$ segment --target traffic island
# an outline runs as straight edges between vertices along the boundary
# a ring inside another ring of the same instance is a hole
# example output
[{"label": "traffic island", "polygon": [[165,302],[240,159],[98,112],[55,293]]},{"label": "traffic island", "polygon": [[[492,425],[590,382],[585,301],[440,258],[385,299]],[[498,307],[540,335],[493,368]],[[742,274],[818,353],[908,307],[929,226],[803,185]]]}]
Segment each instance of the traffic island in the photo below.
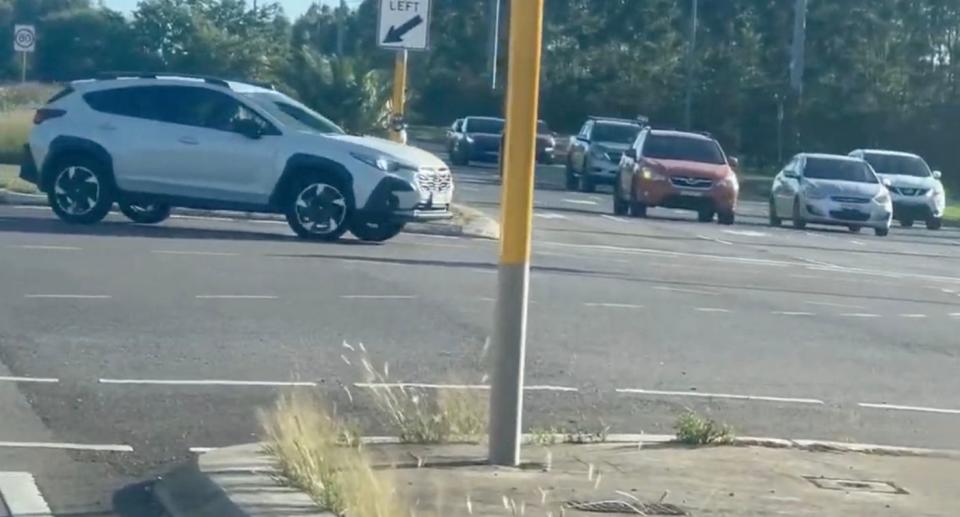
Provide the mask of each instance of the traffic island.
[{"label": "traffic island", "polygon": [[[694,516],[807,515],[830,516],[870,515],[953,515],[960,506],[960,494],[954,488],[960,473],[960,459],[946,454],[912,452],[875,454],[845,452],[839,445],[824,452],[789,441],[784,447],[740,446],[689,448],[654,438],[648,442],[639,434],[634,441],[613,436],[610,443],[590,444],[527,445],[519,469],[487,466],[485,446],[464,444],[438,445],[370,444],[362,446],[379,481],[396,488],[397,515],[438,516],[571,515],[685,515]],[[248,444],[201,454],[195,462],[160,479],[154,493],[172,517],[197,516],[335,515],[318,506],[307,494],[281,485],[274,458],[259,444]],[[350,511],[350,517],[373,517]]]}]

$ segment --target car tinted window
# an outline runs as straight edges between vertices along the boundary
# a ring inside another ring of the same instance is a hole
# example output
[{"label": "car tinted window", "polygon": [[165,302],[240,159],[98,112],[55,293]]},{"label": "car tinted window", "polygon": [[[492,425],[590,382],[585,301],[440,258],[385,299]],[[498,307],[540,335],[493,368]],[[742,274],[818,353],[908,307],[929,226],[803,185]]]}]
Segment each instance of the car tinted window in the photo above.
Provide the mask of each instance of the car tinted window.
[{"label": "car tinted window", "polygon": [[597,123],[594,127],[591,138],[593,140],[603,142],[611,142],[629,144],[635,141],[636,137],[640,130],[640,126],[635,126],[624,124],[611,124]]},{"label": "car tinted window", "polygon": [[811,179],[821,179],[869,183],[878,183],[877,178],[866,163],[859,161],[812,157],[807,157],[802,176]]},{"label": "car tinted window", "polygon": [[726,164],[721,148],[715,141],[702,138],[690,137],[675,135],[664,135],[650,134],[644,144],[643,155],[647,158],[689,161],[712,164]]},{"label": "car tinted window", "polygon": [[903,175],[919,177],[927,177],[931,176],[931,172],[924,159],[914,156],[865,153],[864,158],[874,169],[878,174]]},{"label": "car tinted window", "polygon": [[502,132],[504,127],[504,121],[501,119],[485,119],[473,118],[467,120],[465,132],[480,133],[498,134]]},{"label": "car tinted window", "polygon": [[243,93],[245,98],[251,101],[284,124],[303,130],[327,134],[344,134],[343,130],[333,122],[287,96],[277,92],[262,92]]},{"label": "car tinted window", "polygon": [[152,119],[156,117],[157,111],[156,95],[157,91],[156,87],[129,87],[96,91],[85,94],[83,97],[87,104],[93,109],[100,112],[124,116]]},{"label": "car tinted window", "polygon": [[158,92],[157,100],[160,111],[160,115],[164,121],[177,124],[227,131],[233,131],[234,125],[237,120],[250,118],[257,119],[256,115],[235,99],[223,93],[204,88],[184,86],[165,86],[157,88]]}]

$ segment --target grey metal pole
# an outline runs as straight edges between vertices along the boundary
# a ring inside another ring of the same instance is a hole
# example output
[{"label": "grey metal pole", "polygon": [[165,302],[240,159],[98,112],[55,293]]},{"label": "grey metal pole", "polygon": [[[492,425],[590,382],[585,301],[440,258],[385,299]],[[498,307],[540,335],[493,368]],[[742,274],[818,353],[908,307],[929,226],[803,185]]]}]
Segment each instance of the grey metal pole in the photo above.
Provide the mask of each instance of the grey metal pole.
[{"label": "grey metal pole", "polygon": [[805,49],[806,29],[807,7],[807,0],[796,0],[795,5],[793,37],[790,66],[790,76],[791,86],[798,96],[802,94],[803,88],[803,79],[805,64]]},{"label": "grey metal pole", "polygon": [[344,49],[345,27],[345,20],[348,8],[345,0],[341,0],[340,5],[336,11],[337,24],[336,27],[336,54],[339,58],[343,56]]},{"label": "grey metal pole", "polygon": [[686,92],[684,114],[684,120],[685,126],[688,130],[692,128],[692,111],[693,93],[695,82],[695,54],[697,42],[698,14],[698,8],[699,0],[692,0],[691,11],[691,24],[687,52],[687,65]]},{"label": "grey metal pole", "polygon": [[488,48],[488,61],[487,65],[491,75],[491,89],[495,90],[497,86],[500,24],[500,8],[501,0],[489,0],[489,11],[488,15],[489,19]]}]

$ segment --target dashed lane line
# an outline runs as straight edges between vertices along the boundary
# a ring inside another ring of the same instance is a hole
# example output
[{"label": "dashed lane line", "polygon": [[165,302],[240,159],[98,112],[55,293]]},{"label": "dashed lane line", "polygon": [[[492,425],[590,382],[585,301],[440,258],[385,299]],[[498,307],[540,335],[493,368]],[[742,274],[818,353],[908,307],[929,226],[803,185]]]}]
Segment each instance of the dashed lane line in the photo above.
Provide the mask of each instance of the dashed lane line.
[{"label": "dashed lane line", "polygon": [[565,215],[548,212],[535,212],[533,217],[549,220],[564,220],[569,218]]},{"label": "dashed lane line", "polygon": [[272,295],[196,295],[195,298],[199,300],[276,300],[280,297]]},{"label": "dashed lane line", "polygon": [[599,205],[597,201],[590,200],[572,199],[563,199],[562,201],[570,204],[585,205],[594,206]]},{"label": "dashed lane line", "polygon": [[832,302],[808,301],[804,301],[803,304],[830,307],[850,309],[861,309],[865,308],[864,306],[845,304],[836,303]]},{"label": "dashed lane line", "polygon": [[148,385],[171,386],[220,386],[243,387],[316,387],[318,383],[310,381],[258,381],[211,379],[124,379],[101,378],[97,380],[100,384],[113,385]]},{"label": "dashed lane line", "polygon": [[341,295],[340,298],[350,300],[409,300],[418,298],[414,295]]},{"label": "dashed lane line", "polygon": [[618,388],[615,392],[623,394],[633,394],[659,396],[669,396],[742,400],[792,403],[818,405],[822,405],[825,403],[819,399],[750,395],[733,394],[721,393],[713,393],[694,391],[679,391],[657,390],[650,390],[634,388]]},{"label": "dashed lane line", "polygon": [[880,403],[858,403],[858,406],[865,408],[906,411],[919,412],[942,414],[947,414],[960,415],[960,409],[953,409],[939,408],[919,406],[899,405]]},{"label": "dashed lane line", "polygon": [[0,376],[0,382],[29,383],[47,383],[51,384],[55,383],[59,383],[59,379],[55,378],[38,377],[20,376]]},{"label": "dashed lane line", "polygon": [[5,247],[11,249],[34,250],[61,251],[79,251],[83,248],[72,246],[42,245],[24,245],[9,245]]},{"label": "dashed lane line", "polygon": [[700,307],[693,309],[698,312],[711,313],[728,313],[732,312],[731,310],[722,308]]},{"label": "dashed lane line", "polygon": [[600,217],[609,220],[620,223],[625,223],[629,222],[629,220],[625,218],[621,217],[613,216],[605,214],[601,214]]},{"label": "dashed lane line", "polygon": [[586,302],[583,304],[587,307],[600,308],[628,309],[642,309],[645,307],[642,305],[619,303],[593,302]]},{"label": "dashed lane line", "polygon": [[879,318],[880,316],[879,314],[869,313],[843,313],[838,315],[842,317],[859,318],[869,319],[872,318]]},{"label": "dashed lane line", "polygon": [[171,250],[151,250],[151,254],[170,255],[197,256],[228,257],[232,257],[239,256],[239,253],[227,252],[199,251]]},{"label": "dashed lane line", "polygon": [[673,292],[691,294],[714,296],[718,296],[720,293],[711,291],[691,289],[669,287],[665,286],[656,286],[652,288],[656,290],[668,292]]},{"label": "dashed lane line", "polygon": [[731,246],[734,244],[731,242],[716,238],[703,235],[697,235],[698,239],[709,241],[717,243],[724,245]]},{"label": "dashed lane line", "polygon": [[785,316],[809,316],[811,317],[817,315],[811,312],[795,311],[772,311],[771,314]]},{"label": "dashed lane line", "polygon": [[52,517],[52,513],[37,485],[33,476],[25,472],[0,472],[0,512],[4,511],[4,505],[12,517],[28,516],[33,517]]},{"label": "dashed lane line", "polygon": [[[483,384],[446,384],[402,382],[394,383],[354,383],[353,386],[358,388],[375,389],[406,389],[410,388],[436,390],[489,390],[491,386]],[[579,392],[579,388],[574,387],[550,385],[524,385],[524,391],[566,392],[573,393]]]},{"label": "dashed lane line", "polygon": [[42,449],[50,449],[103,452],[134,452],[131,446],[123,444],[88,444],[65,442],[30,442],[8,441],[0,441],[0,448],[19,448]]},{"label": "dashed lane line", "polygon": [[910,313],[912,314],[900,314],[899,316],[903,318],[914,319],[923,319],[929,317],[925,314],[914,314]]},{"label": "dashed lane line", "polygon": [[635,255],[648,255],[664,257],[679,257],[746,264],[757,266],[786,267],[797,266],[797,262],[719,255],[684,252],[643,248],[635,248],[607,245],[580,244],[551,241],[538,241],[542,245],[575,249],[585,249]]},{"label": "dashed lane line", "polygon": [[28,299],[86,299],[95,300],[110,299],[111,295],[96,295],[74,294],[28,294],[23,296]]}]

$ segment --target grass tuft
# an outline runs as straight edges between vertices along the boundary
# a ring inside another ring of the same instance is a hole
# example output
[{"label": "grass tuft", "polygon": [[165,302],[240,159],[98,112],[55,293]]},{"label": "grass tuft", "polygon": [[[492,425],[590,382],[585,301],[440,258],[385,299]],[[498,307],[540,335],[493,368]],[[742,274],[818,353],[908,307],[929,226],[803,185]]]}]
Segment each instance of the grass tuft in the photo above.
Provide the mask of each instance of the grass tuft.
[{"label": "grass tuft", "polygon": [[362,517],[399,517],[408,515],[398,499],[394,485],[375,472],[370,461],[363,451],[353,429],[331,413],[324,410],[320,400],[306,392],[296,391],[280,396],[272,409],[259,412],[258,417],[262,428],[266,451],[276,459],[280,481],[305,491],[323,508],[339,516]]},{"label": "grass tuft", "polygon": [[22,158],[23,146],[27,141],[31,129],[33,125],[33,111],[19,109],[12,111],[0,111],[0,163],[19,164]]},{"label": "grass tuft", "polygon": [[674,425],[678,442],[690,445],[722,445],[734,443],[734,434],[732,428],[726,425],[718,423],[711,419],[703,417],[692,411],[688,411],[679,417]]}]

